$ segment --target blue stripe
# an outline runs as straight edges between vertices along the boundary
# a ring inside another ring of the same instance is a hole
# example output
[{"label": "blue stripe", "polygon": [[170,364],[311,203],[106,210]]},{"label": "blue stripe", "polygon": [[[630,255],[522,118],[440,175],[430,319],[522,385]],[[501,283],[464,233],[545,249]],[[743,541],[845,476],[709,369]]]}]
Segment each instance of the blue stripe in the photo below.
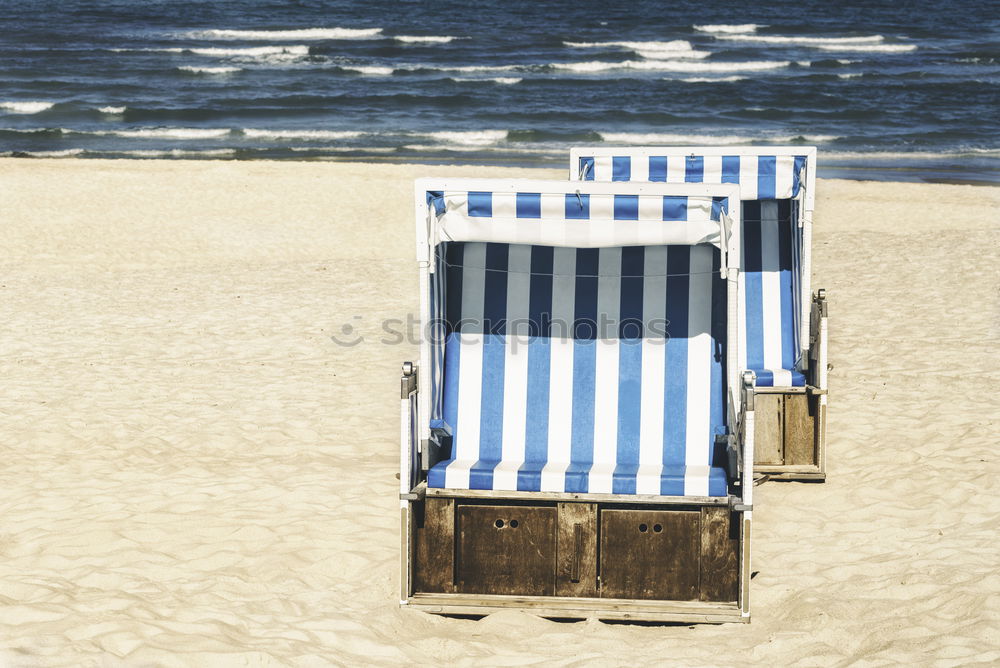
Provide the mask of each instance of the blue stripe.
[{"label": "blue stripe", "polygon": [[614,195],[614,220],[638,220],[638,205],[639,199],[637,195]]},{"label": "blue stripe", "polygon": [[[457,334],[449,334],[446,341],[445,350],[444,370],[442,381],[444,391],[443,406],[443,419],[451,427],[453,436],[452,440],[453,444],[458,442],[458,423],[457,416],[461,344]],[[441,464],[432,468],[428,473],[428,485],[432,487],[445,487],[445,472],[447,462],[443,462]],[[452,456],[448,461],[452,461],[457,453],[453,447]]]},{"label": "blue stripe", "polygon": [[714,439],[716,433],[724,434],[726,422],[725,412],[726,388],[723,374],[727,359],[726,340],[727,297],[726,290],[726,281],[719,276],[721,257],[717,249],[713,249],[712,301],[711,306],[711,338],[713,347],[711,360],[710,381],[710,425],[708,449],[711,466],[725,466],[727,456],[724,451],[720,452],[715,450]]},{"label": "blue stripe", "polygon": [[746,328],[747,364],[749,368],[763,368],[763,321],[762,282],[761,278],[762,266],[761,243],[761,206],[758,200],[743,201],[743,235],[744,255],[743,259],[746,311]]},{"label": "blue stripe", "polygon": [[468,192],[468,215],[474,217],[492,217],[492,192]]},{"label": "blue stripe", "polygon": [[636,476],[639,460],[639,441],[641,413],[642,340],[638,338],[619,340],[618,419],[616,466],[614,473],[611,492],[619,494],[634,494],[636,490]]},{"label": "blue stripe", "polygon": [[779,278],[780,291],[782,368],[791,370],[795,367],[796,357],[794,294],[792,270],[793,266],[792,235],[795,225],[791,219],[791,202],[787,200],[779,200],[778,206]]},{"label": "blue stripe", "polygon": [[801,174],[806,162],[806,156],[796,156],[794,159],[793,174],[791,198],[797,197],[801,186]]},{"label": "blue stripe", "polygon": [[686,406],[688,327],[690,248],[686,247],[668,246],[666,303],[667,339],[665,355],[663,464],[684,466],[686,450]]},{"label": "blue stripe", "polygon": [[428,206],[432,207],[437,215],[443,214],[445,210],[444,195],[443,191],[426,191],[426,199]]},{"label": "blue stripe", "polygon": [[710,213],[711,220],[716,221],[721,220],[721,214],[724,212],[728,212],[728,197],[713,197],[712,202],[711,215]]},{"label": "blue stripe", "polygon": [[688,218],[688,202],[686,196],[663,196],[663,221],[686,221]]},{"label": "blue stripe", "polygon": [[532,337],[528,350],[527,405],[525,432],[525,461],[518,473],[517,489],[523,491],[541,491],[541,470],[547,461],[548,445],[550,364],[551,356],[551,327],[554,248],[535,245],[532,249],[528,315]]},{"label": "blue stripe", "polygon": [[624,247],[622,251],[619,320],[619,358],[617,456],[612,485],[612,493],[635,494],[639,455],[639,439],[641,419],[641,399],[644,263],[645,247]]},{"label": "blue stripe", "polygon": [[493,470],[500,460],[502,455],[504,379],[506,348],[505,337],[500,335],[484,335],[482,354],[482,368],[480,420],[479,459],[470,472],[469,489],[493,489]]},{"label": "blue stripe", "polygon": [[766,199],[774,199],[776,187],[776,156],[758,156],[758,186],[757,199],[761,200]]},{"label": "blue stripe", "polygon": [[631,176],[631,158],[627,156],[616,156],[612,158],[612,181],[629,181]]},{"label": "blue stripe", "polygon": [[649,156],[649,175],[648,180],[652,182],[666,182],[667,178],[667,157],[661,156]]},{"label": "blue stripe", "polygon": [[594,157],[581,157],[579,160],[579,168],[581,177],[581,180],[588,181],[595,181],[594,168]]},{"label": "blue stripe", "polygon": [[704,158],[700,156],[686,156],[685,161],[685,182],[694,183],[701,183],[704,179]]},{"label": "blue stripe", "polygon": [[516,193],[516,218],[541,218],[541,197],[540,193]]},{"label": "blue stripe", "polygon": [[571,462],[565,477],[565,491],[588,492],[588,474],[593,462],[594,412],[596,369],[597,303],[599,261],[599,249],[577,249],[574,314],[573,393],[571,444]]},{"label": "blue stripe", "polygon": [[565,194],[565,219],[590,219],[590,194]]},{"label": "blue stripe", "polygon": [[740,156],[722,156],[722,174],[721,183],[727,183],[738,184],[740,173]]}]

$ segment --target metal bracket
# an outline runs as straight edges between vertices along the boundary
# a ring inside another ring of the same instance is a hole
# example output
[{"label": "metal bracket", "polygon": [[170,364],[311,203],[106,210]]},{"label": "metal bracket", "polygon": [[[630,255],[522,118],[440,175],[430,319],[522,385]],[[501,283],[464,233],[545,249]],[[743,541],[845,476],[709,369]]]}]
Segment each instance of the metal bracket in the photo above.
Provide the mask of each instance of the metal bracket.
[{"label": "metal bracket", "polygon": [[417,373],[415,365],[408,361],[403,363],[402,367],[401,388],[401,399],[406,400],[417,388]]},{"label": "metal bracket", "polygon": [[732,510],[736,512],[749,512],[753,510],[753,504],[748,504],[736,503],[732,505]]}]

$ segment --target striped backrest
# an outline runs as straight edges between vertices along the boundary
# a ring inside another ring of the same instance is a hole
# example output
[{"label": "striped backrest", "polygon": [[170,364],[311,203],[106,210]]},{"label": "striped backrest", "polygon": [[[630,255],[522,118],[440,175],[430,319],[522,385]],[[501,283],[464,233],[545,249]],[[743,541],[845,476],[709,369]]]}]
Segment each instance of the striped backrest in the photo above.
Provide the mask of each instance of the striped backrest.
[{"label": "striped backrest", "polygon": [[580,248],[453,241],[442,246],[439,274],[443,269],[447,327],[443,380],[443,418],[453,432],[454,451],[431,486],[542,491],[724,495],[726,487],[721,461],[714,448],[714,436],[725,428],[726,287],[719,275],[720,251],[711,245]]},{"label": "striped backrest", "polygon": [[802,366],[800,327],[802,303],[800,266],[803,250],[798,218],[800,203],[798,199],[804,185],[809,155],[741,153],[737,148],[729,156],[717,151],[711,154],[681,149],[623,149],[617,154],[608,154],[618,149],[604,149],[590,154],[587,149],[575,149],[573,177],[582,181],[619,181],[685,183],[731,183],[740,185],[742,205],[741,282],[744,288],[744,308],[741,314],[741,329],[745,344],[741,349],[740,368],[755,370],[760,386],[801,386],[805,384]]},{"label": "striped backrest", "polygon": [[624,148],[621,155],[582,155],[577,158],[577,179],[585,181],[622,181],[680,183],[727,183],[740,185],[742,200],[788,199],[797,197],[802,186],[802,174],[808,157],[804,155],[741,155],[736,151],[731,155],[706,155],[675,153],[655,155],[631,154]]}]

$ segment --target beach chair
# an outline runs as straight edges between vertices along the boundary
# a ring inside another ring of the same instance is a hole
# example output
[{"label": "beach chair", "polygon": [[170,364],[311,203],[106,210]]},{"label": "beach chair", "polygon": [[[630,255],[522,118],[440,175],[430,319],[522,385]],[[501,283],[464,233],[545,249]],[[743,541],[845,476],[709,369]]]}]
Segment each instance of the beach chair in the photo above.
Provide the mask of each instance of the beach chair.
[{"label": "beach chair", "polygon": [[748,622],[752,496],[753,426],[753,380],[738,373],[739,194],[737,185],[584,183],[483,179],[422,179],[415,183],[421,322],[420,363],[405,363],[401,380],[401,605],[433,613],[480,615],[511,607],[549,617],[698,622]]},{"label": "beach chair", "polygon": [[741,315],[746,354],[741,359],[741,368],[753,370],[756,376],[755,471],[773,478],[799,480],[826,480],[827,349],[827,303],[824,289],[810,294],[811,254],[811,230],[815,199],[816,153],[815,147],[771,146],[765,147],[624,147],[576,148],[571,151],[570,180],[590,181],[692,183],[738,183],[741,187],[744,234],[741,285],[745,300]]}]

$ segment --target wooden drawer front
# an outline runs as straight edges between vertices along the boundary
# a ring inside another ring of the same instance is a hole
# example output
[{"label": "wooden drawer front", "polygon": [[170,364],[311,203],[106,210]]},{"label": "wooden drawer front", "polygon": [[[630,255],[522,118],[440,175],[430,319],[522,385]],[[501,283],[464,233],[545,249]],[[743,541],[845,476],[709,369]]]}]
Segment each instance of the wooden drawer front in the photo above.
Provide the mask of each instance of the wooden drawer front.
[{"label": "wooden drawer front", "polygon": [[470,505],[460,505],[457,510],[458,535],[456,561],[457,590],[464,593],[526,595],[554,595],[556,576],[556,537],[557,509],[553,507]]},{"label": "wooden drawer front", "polygon": [[695,600],[699,599],[701,523],[699,511],[675,511],[603,509],[600,514],[601,542],[601,597],[667,600]]},{"label": "wooden drawer front", "polygon": [[755,431],[754,454],[755,464],[770,465],[784,465],[783,402],[783,395],[762,393],[754,396],[754,409]]}]

